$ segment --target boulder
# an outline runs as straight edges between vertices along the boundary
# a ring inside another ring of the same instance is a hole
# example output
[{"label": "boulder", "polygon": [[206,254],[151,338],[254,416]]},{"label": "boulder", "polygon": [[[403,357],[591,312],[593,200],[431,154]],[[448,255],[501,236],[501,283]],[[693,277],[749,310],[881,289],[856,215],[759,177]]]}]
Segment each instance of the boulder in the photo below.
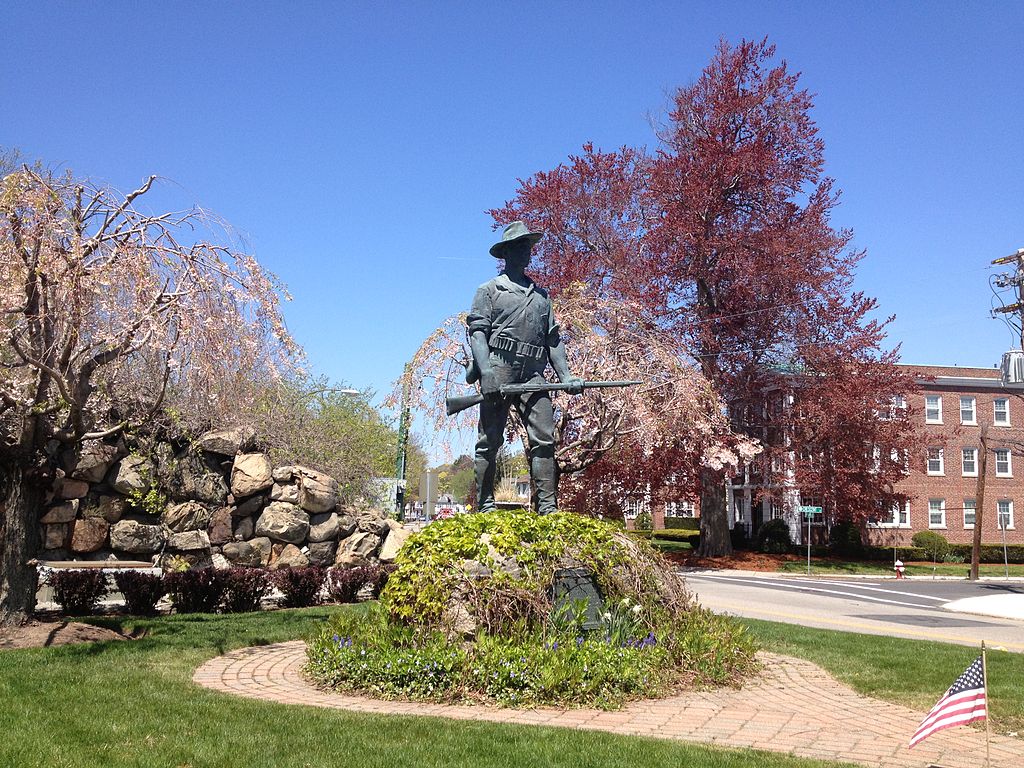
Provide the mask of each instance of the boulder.
[{"label": "boulder", "polygon": [[258,536],[265,536],[277,541],[288,543],[299,544],[303,543],[309,531],[309,516],[297,506],[283,502],[271,502],[257,520],[255,531]]},{"label": "boulder", "polygon": [[249,426],[244,426],[206,432],[196,440],[196,446],[201,450],[219,455],[232,457],[241,452],[250,449],[256,436],[255,430]]},{"label": "boulder", "polygon": [[352,535],[358,529],[358,522],[355,516],[343,513],[338,515],[338,538],[343,539]]},{"label": "boulder", "polygon": [[324,542],[330,540],[337,540],[340,528],[339,529],[338,515],[334,512],[319,514],[310,516],[310,527],[308,535],[309,542],[314,543]]},{"label": "boulder", "polygon": [[296,475],[297,467],[291,465],[275,468],[272,472],[272,479],[279,484],[290,484]]},{"label": "boulder", "polygon": [[167,540],[168,547],[172,549],[187,551],[202,550],[208,550],[210,547],[210,541],[206,530],[188,530],[183,532],[171,534]]},{"label": "boulder", "polygon": [[312,543],[307,546],[308,551],[307,555],[310,565],[328,567],[334,564],[337,545],[335,541],[326,541],[322,542]]},{"label": "boulder", "polygon": [[105,520],[109,523],[114,523],[122,518],[126,510],[126,501],[122,498],[117,496],[103,495],[94,503],[82,508],[82,516],[101,518]]},{"label": "boulder", "polygon": [[259,553],[260,559],[260,565],[267,566],[270,562],[273,546],[271,540],[266,537],[257,537],[247,542]]},{"label": "boulder", "polygon": [[59,549],[64,547],[68,539],[69,527],[68,523],[61,523],[57,524],[43,525],[43,548],[48,550],[53,549]]},{"label": "boulder", "polygon": [[80,499],[85,497],[89,491],[89,484],[83,481],[70,478],[64,478],[61,482],[60,493],[60,497],[64,499]]},{"label": "boulder", "polygon": [[110,531],[110,545],[112,549],[139,554],[152,553],[158,551],[165,542],[166,535],[162,526],[142,523],[131,519],[121,520],[112,525]]},{"label": "boulder", "polygon": [[226,570],[233,567],[233,563],[226,557],[222,554],[218,553],[211,554],[212,567],[218,570]]},{"label": "boulder", "polygon": [[196,451],[190,451],[175,456],[171,462],[167,476],[168,494],[178,501],[195,500],[214,505],[226,505],[228,493],[228,486],[219,466],[216,462]]},{"label": "boulder", "polygon": [[75,458],[71,470],[71,477],[90,483],[99,483],[103,481],[113,464],[117,461],[121,454],[118,447],[105,444],[94,441],[90,441],[84,445]]},{"label": "boulder", "polygon": [[283,501],[294,504],[299,503],[299,486],[292,484],[288,484],[284,485],[275,483],[271,489],[270,495],[270,499],[276,501]]},{"label": "boulder", "polygon": [[208,531],[210,539],[212,545],[221,545],[231,541],[233,539],[232,518],[230,509],[226,507],[222,507],[213,511],[208,527]]},{"label": "boulder", "polygon": [[305,553],[296,546],[292,544],[287,544],[272,562],[270,566],[274,569],[279,569],[295,567],[304,567],[309,565],[309,559]]},{"label": "boulder", "polygon": [[335,560],[336,565],[348,566],[365,564],[369,562],[381,544],[381,538],[371,533],[363,532],[357,532],[340,543]]},{"label": "boulder", "polygon": [[94,552],[103,548],[107,541],[109,529],[109,523],[102,518],[96,517],[77,519],[72,525],[72,531],[70,548],[73,552],[80,553]]},{"label": "boulder", "polygon": [[310,512],[321,513],[333,510],[338,502],[338,484],[336,480],[328,475],[305,468],[299,468],[297,473],[299,478],[299,506]]},{"label": "boulder", "polygon": [[404,528],[401,524],[396,521],[388,521],[389,531],[382,546],[378,557],[383,562],[389,563],[394,561],[399,551],[409,537],[412,535],[413,531]]},{"label": "boulder", "polygon": [[271,486],[273,482],[272,473],[272,468],[269,458],[263,453],[251,453],[249,454],[240,454],[235,457],[231,474],[231,493],[237,498],[249,496]]},{"label": "boulder", "polygon": [[388,521],[379,510],[368,510],[361,513],[357,519],[357,527],[359,531],[370,533],[380,537],[386,535],[389,530]]},{"label": "boulder", "polygon": [[247,499],[236,506],[232,507],[232,515],[236,517],[244,517],[259,513],[263,509],[267,502],[267,498],[263,494],[258,494]]},{"label": "boulder", "polygon": [[53,507],[49,510],[40,518],[40,522],[47,525],[51,524],[68,523],[76,518],[79,507],[79,500],[72,500]]},{"label": "boulder", "polygon": [[230,542],[224,545],[222,552],[222,556],[235,565],[246,566],[259,566],[263,564],[261,550],[247,542]]},{"label": "boulder", "polygon": [[161,516],[161,522],[173,533],[181,533],[187,531],[204,530],[209,526],[211,518],[211,511],[204,505],[196,501],[187,501],[180,504],[171,505],[166,508]]},{"label": "boulder", "polygon": [[252,516],[237,519],[234,526],[233,537],[235,541],[246,541],[253,538],[255,534],[255,526],[253,517]]},{"label": "boulder", "polygon": [[129,455],[116,464],[108,476],[108,483],[116,490],[125,495],[146,493],[150,488],[154,472],[154,466],[147,458],[137,455]]}]

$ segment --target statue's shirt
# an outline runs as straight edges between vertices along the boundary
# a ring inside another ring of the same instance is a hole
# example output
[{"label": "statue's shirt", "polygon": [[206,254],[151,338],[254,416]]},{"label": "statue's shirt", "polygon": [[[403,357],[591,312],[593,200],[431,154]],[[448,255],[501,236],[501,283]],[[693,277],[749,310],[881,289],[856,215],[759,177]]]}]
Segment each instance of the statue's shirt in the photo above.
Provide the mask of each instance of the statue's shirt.
[{"label": "statue's shirt", "polygon": [[[467,320],[469,332],[484,331],[492,348],[497,345],[491,337],[492,330],[499,328],[520,307],[527,295],[528,289],[513,282],[504,272],[478,287]],[[549,296],[545,290],[535,286],[530,298],[528,307],[505,328],[501,330],[500,337],[516,342],[521,342],[545,349],[558,343],[559,329],[555,321]]]}]

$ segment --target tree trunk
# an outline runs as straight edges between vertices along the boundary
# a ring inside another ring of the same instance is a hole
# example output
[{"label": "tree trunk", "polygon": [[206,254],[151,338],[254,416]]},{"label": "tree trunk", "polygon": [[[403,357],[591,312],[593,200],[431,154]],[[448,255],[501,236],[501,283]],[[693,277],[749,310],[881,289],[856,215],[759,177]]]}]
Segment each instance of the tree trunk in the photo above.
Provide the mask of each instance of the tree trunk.
[{"label": "tree trunk", "polygon": [[39,491],[21,466],[0,460],[0,627],[16,626],[25,622],[34,610],[37,585],[37,572],[35,566],[27,563],[35,554],[37,547],[37,518]]},{"label": "tree trunk", "polygon": [[702,557],[714,557],[731,556],[733,552],[730,533],[724,481],[722,474],[706,468],[701,469],[701,482],[700,543],[697,554]]}]

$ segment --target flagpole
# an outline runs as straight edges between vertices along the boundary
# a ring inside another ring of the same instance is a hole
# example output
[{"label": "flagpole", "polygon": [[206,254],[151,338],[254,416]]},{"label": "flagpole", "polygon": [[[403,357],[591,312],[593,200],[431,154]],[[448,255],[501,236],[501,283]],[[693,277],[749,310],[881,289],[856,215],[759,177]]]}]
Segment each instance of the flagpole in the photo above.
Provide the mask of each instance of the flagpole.
[{"label": "flagpole", "polygon": [[987,666],[985,641],[982,639],[981,646],[983,681],[985,696],[985,713],[986,735],[986,768],[990,768],[990,724],[987,683]]}]

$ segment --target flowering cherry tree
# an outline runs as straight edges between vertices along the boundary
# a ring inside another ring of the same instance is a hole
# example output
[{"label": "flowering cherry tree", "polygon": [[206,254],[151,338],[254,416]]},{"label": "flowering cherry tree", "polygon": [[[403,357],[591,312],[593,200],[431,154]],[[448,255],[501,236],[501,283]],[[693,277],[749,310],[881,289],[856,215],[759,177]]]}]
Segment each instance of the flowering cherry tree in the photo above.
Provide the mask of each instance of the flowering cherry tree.
[{"label": "flowering cherry tree", "polygon": [[147,213],[140,204],[157,179],[152,176],[128,195],[69,175],[59,177],[25,166],[0,179],[0,623],[11,623],[23,617],[34,599],[34,575],[27,563],[35,549],[36,512],[56,474],[56,457],[68,448],[77,450],[90,441],[109,439],[133,424],[141,423],[169,401],[183,418],[209,422],[246,408],[251,401],[247,383],[295,370],[300,352],[285,329],[279,307],[285,290],[250,254],[232,244],[213,219],[197,208],[159,214]]}]

